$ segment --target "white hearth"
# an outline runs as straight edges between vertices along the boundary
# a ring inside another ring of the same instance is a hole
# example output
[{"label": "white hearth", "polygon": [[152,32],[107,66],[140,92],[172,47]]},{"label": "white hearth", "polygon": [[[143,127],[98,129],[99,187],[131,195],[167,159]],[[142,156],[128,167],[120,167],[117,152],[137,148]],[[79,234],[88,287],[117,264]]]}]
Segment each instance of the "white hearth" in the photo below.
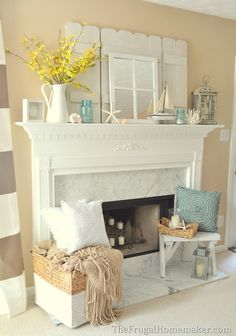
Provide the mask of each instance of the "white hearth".
[{"label": "white hearth", "polygon": [[50,206],[59,205],[61,199],[70,200],[77,198],[100,199],[106,201],[173,194],[177,185],[183,185],[187,187],[200,188],[204,139],[213,129],[224,126],[218,125],[171,125],[149,124],[128,124],[124,125],[108,124],[61,124],[39,123],[16,123],[24,128],[32,142],[32,174],[33,196],[33,239],[35,243],[50,237],[47,225],[42,220],[40,214],[41,209]]}]

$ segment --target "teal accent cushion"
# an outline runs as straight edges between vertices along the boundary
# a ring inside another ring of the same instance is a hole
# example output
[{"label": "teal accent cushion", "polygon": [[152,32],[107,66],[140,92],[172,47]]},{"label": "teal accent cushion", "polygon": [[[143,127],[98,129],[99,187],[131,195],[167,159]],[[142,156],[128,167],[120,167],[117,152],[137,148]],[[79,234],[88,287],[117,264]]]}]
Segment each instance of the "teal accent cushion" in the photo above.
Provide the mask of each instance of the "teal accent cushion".
[{"label": "teal accent cushion", "polygon": [[192,223],[194,222],[199,224],[198,231],[217,232],[217,219],[219,208],[221,192],[214,192],[200,191],[186,188],[182,187],[177,187],[176,194],[176,209],[179,213],[182,219],[184,219],[186,223]]}]

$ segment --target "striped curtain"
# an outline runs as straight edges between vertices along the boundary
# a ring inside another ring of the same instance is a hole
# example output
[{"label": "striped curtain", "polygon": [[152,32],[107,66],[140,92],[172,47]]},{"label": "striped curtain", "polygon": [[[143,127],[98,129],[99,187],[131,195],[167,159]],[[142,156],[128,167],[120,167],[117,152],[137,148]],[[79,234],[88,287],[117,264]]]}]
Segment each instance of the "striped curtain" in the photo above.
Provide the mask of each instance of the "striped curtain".
[{"label": "striped curtain", "polygon": [[6,71],[5,55],[1,25],[0,21],[0,314],[6,314],[10,317],[16,315],[25,311],[26,307],[26,293],[24,269],[21,246],[20,227],[16,189],[14,167],[12,145],[10,119],[10,114],[8,98]]}]

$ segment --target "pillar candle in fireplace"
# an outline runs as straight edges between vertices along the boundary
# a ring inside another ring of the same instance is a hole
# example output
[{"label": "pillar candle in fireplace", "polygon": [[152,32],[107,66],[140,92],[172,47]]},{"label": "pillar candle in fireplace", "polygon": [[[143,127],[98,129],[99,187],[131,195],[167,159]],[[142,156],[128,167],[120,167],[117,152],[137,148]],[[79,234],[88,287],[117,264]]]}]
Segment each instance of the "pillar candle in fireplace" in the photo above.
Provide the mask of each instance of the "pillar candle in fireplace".
[{"label": "pillar candle in fireplace", "polygon": [[111,247],[114,247],[115,245],[115,238],[111,237],[110,239],[109,237],[109,242]]},{"label": "pillar candle in fireplace", "polygon": [[124,245],[125,238],[122,236],[121,235],[118,239],[119,245]]},{"label": "pillar candle in fireplace", "polygon": [[119,221],[117,224],[117,228],[121,230],[123,229],[123,222]]},{"label": "pillar candle in fireplace", "polygon": [[113,226],[115,222],[114,218],[109,218],[108,220],[108,224],[111,226]]}]

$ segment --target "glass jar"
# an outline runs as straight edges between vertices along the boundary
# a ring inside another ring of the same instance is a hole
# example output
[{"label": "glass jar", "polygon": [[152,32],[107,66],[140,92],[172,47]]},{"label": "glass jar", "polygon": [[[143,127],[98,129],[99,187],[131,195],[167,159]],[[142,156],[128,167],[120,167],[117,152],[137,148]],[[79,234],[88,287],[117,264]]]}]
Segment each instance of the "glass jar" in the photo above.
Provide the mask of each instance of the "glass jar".
[{"label": "glass jar", "polygon": [[185,109],[177,109],[176,118],[176,124],[185,124]]},{"label": "glass jar", "polygon": [[81,118],[83,123],[92,123],[93,121],[93,111],[92,100],[82,100],[81,104],[80,113]]}]

